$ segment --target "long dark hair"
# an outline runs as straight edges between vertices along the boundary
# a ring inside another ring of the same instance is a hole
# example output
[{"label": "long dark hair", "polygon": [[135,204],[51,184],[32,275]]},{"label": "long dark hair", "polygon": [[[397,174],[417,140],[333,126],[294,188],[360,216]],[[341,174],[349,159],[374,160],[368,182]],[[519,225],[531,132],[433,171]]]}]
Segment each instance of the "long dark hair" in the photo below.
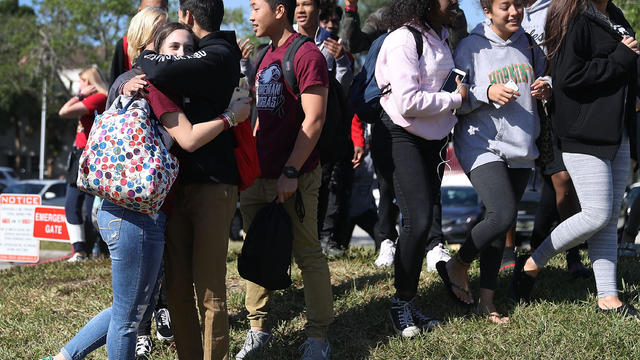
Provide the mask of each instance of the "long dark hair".
[{"label": "long dark hair", "polygon": [[549,61],[549,67],[553,63],[553,59],[557,54],[565,38],[569,24],[580,14],[585,12],[588,5],[586,0],[552,0],[548,11],[545,26],[545,41],[539,45],[547,47],[547,54]]},{"label": "long dark hair", "polygon": [[177,22],[170,22],[162,25],[158,27],[153,36],[154,49],[158,54],[167,37],[173,32],[177,30],[184,30],[188,31],[194,41],[195,45],[197,42],[191,29],[191,28],[184,24]]},{"label": "long dark hair", "polygon": [[391,3],[387,11],[385,12],[383,17],[388,27],[391,31],[398,29],[407,23],[413,21],[421,25],[426,26],[428,17],[433,8],[439,6],[437,0],[394,0]]}]

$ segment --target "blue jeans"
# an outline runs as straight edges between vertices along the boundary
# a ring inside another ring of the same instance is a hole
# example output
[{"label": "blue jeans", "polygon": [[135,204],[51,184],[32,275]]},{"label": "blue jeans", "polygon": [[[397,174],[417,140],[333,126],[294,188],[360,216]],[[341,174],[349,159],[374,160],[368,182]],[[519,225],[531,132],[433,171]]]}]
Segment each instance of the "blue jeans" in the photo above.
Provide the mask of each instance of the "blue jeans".
[{"label": "blue jeans", "polygon": [[106,343],[108,358],[117,360],[134,359],[137,329],[145,311],[154,297],[155,286],[163,255],[164,245],[164,234],[166,218],[162,211],[152,216],[129,210],[109,202],[105,200],[98,212],[98,224],[102,237],[107,244],[111,253],[113,298],[112,307],[105,309],[88,322],[61,351],[67,360],[83,359],[86,355]]}]

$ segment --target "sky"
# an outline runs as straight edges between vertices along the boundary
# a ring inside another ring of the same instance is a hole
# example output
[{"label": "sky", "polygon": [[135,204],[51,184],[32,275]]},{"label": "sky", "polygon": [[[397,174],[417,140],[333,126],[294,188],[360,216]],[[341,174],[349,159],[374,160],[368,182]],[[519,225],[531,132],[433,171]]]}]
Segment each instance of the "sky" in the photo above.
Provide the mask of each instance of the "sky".
[{"label": "sky", "polygon": [[[468,22],[469,30],[473,29],[478,23],[482,21],[485,17],[480,6],[480,0],[460,0],[460,6],[464,11]],[[240,7],[243,8],[245,16],[248,20],[250,5],[250,0],[224,0],[225,7],[230,8],[236,8]],[[358,0],[362,3],[366,3],[366,0]],[[339,3],[344,3],[343,1],[339,1]]]},{"label": "sky", "polygon": [[[460,0],[460,7],[464,10],[467,20],[469,30],[473,29],[480,21],[484,20],[485,17],[480,6],[480,0]],[[250,0],[224,0],[225,7],[233,9],[239,7],[243,9],[245,17],[248,19],[250,10]],[[19,0],[19,4],[32,6],[33,2],[32,0]],[[171,3],[175,2],[176,4],[171,4],[177,6],[177,1],[178,0],[169,0]],[[366,0],[358,0],[362,3],[366,3]],[[339,3],[344,3],[343,1],[339,1]]]}]

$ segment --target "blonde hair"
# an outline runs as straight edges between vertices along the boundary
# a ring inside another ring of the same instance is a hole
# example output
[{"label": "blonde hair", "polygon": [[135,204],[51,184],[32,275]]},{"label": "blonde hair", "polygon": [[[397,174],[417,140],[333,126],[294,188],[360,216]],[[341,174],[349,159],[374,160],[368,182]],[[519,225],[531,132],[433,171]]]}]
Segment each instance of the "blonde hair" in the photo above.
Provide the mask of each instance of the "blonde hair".
[{"label": "blonde hair", "polygon": [[87,79],[90,85],[93,85],[96,89],[97,92],[106,95],[108,94],[107,86],[105,81],[99,70],[93,66],[92,67],[86,68],[80,72],[79,76],[81,80]]},{"label": "blonde hair", "polygon": [[131,20],[127,35],[127,41],[128,45],[127,52],[130,61],[134,64],[140,54],[153,39],[153,35],[158,26],[168,22],[168,14],[166,10],[158,7],[146,7],[135,15]]}]

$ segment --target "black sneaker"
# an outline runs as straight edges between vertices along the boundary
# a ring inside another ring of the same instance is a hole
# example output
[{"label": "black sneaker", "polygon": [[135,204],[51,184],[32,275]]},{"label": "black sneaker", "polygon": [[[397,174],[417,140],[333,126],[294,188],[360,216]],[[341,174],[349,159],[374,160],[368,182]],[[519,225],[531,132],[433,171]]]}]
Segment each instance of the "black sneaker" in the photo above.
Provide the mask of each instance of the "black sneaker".
[{"label": "black sneaker", "polygon": [[413,306],[411,301],[404,301],[395,296],[392,299],[392,304],[389,311],[391,320],[395,331],[405,337],[410,338],[420,334],[420,328],[416,324],[413,317],[412,310]]},{"label": "black sneaker", "polygon": [[499,271],[502,272],[506,271],[510,271],[514,269],[516,257],[514,247],[505,247],[503,253],[502,261],[500,267]]},{"label": "black sneaker", "polygon": [[173,331],[172,333],[170,315],[168,309],[164,308],[160,308],[162,309],[157,310],[155,314],[155,319],[157,331],[156,332],[157,339],[164,342],[170,342],[174,340]]},{"label": "black sneaker", "polygon": [[146,335],[144,336],[139,336],[137,337],[135,353],[136,357],[136,360],[148,360],[151,353],[153,347],[153,343],[151,337],[151,336]]},{"label": "black sneaker", "polygon": [[415,297],[409,302],[411,307],[411,313],[416,324],[422,331],[431,331],[440,326],[440,321],[425,315],[415,306]]}]

